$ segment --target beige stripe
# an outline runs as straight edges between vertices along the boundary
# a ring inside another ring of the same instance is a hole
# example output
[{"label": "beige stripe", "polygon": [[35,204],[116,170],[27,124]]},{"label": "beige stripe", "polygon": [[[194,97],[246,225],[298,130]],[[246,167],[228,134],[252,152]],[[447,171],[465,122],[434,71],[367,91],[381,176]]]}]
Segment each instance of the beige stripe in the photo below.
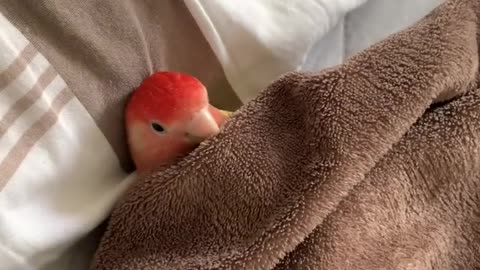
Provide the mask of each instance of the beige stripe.
[{"label": "beige stripe", "polygon": [[0,121],[0,138],[1,138],[18,117],[35,103],[36,100],[39,99],[46,88],[55,78],[57,74],[52,66],[49,66],[45,72],[40,76],[35,84],[28,93],[12,105],[8,111]]},{"label": "beige stripe", "polygon": [[72,92],[68,88],[64,88],[55,98],[52,103],[50,110],[46,113],[26,131],[20,139],[8,153],[4,160],[0,164],[0,192],[8,181],[16,171],[31,149],[37,142],[58,120],[58,115],[61,110],[74,96]]},{"label": "beige stripe", "polygon": [[[134,168],[126,142],[126,134],[123,122],[124,114],[124,106],[130,94],[150,72],[153,64],[153,70],[182,70],[196,76],[208,89],[210,101],[215,107],[231,111],[237,110],[242,104],[230,85],[218,60],[183,1],[128,1],[106,0],[101,1],[103,8],[99,11],[97,1],[66,1],[44,0],[40,6],[37,0],[2,0],[0,6],[0,11],[40,52],[57,71],[92,117],[110,143],[120,159],[123,168],[131,172]],[[173,25],[182,30],[183,35],[178,35],[178,31],[171,31],[167,28],[158,28],[158,25]],[[90,16],[69,16],[61,10],[69,10],[73,12],[85,12]],[[111,35],[98,35],[98,24]],[[105,16],[103,10],[111,10],[110,16]],[[165,57],[165,55],[179,55],[182,57]],[[137,21],[141,22],[142,28],[138,27]],[[118,36],[122,36],[122,41],[118,42]],[[115,24],[109,23],[115,19]],[[64,35],[66,30],[70,35]]]},{"label": "beige stripe", "polygon": [[37,53],[37,51],[32,44],[28,44],[11,64],[4,71],[0,73],[0,91],[2,90],[14,80],[21,74],[32,60]]}]

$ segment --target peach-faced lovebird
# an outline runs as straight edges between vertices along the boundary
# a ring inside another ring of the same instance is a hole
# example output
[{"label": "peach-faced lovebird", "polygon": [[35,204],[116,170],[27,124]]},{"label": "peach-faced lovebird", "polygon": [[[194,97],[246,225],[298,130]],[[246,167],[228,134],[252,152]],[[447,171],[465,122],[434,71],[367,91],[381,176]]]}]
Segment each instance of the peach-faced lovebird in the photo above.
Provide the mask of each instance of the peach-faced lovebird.
[{"label": "peach-faced lovebird", "polygon": [[156,72],[145,79],[133,93],[127,105],[126,112],[126,124],[128,140],[130,151],[138,173],[143,174],[150,171],[160,165],[166,164],[178,157],[188,153],[204,140],[218,133],[221,126],[231,113],[220,110],[209,104],[206,87],[197,79],[187,74],[175,72]]}]

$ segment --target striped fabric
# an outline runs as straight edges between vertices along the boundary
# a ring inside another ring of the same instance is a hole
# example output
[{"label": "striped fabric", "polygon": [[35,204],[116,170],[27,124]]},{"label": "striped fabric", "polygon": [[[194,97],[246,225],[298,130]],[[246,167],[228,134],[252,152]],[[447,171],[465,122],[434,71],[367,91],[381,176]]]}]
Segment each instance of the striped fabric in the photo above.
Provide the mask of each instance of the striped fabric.
[{"label": "striped fabric", "polygon": [[50,263],[62,254],[75,242],[86,235],[104,219],[115,201],[125,189],[134,177],[126,175],[121,169],[117,158],[109,144],[88,113],[55,70],[49,63],[21,33],[0,14],[0,269],[38,269],[50,262],[49,269],[85,269],[85,266],[55,266]]}]

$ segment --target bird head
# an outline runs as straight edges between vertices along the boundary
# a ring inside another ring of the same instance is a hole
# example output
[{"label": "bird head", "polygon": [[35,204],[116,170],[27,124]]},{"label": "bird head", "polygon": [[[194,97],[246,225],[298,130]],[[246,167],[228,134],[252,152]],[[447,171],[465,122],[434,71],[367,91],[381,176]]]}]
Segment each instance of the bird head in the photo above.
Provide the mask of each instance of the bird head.
[{"label": "bird head", "polygon": [[145,79],[133,93],[127,105],[125,117],[128,141],[132,158],[139,173],[147,172],[158,166],[170,163],[178,157],[191,151],[204,140],[217,134],[223,122],[227,119],[228,115],[210,105],[206,88],[199,80],[192,76],[176,72],[156,72]]}]

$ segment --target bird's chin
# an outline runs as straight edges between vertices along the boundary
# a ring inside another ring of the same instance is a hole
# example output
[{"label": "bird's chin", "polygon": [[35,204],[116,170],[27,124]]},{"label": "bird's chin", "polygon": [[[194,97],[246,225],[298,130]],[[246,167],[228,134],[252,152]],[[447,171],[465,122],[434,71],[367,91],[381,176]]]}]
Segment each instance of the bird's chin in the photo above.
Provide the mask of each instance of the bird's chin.
[{"label": "bird's chin", "polygon": [[168,152],[165,152],[166,149],[158,149],[158,151],[153,150],[149,151],[149,156],[147,153],[143,152],[142,160],[139,160],[137,170],[141,175],[149,174],[159,169],[167,167],[175,163],[189,155],[193,150],[199,146],[199,143],[190,142],[177,145],[173,148],[173,143],[171,147]]},{"label": "bird's chin", "polygon": [[192,150],[199,146],[201,142],[202,142],[206,139],[203,137],[191,135],[188,135],[186,139],[187,139],[189,145]]},{"label": "bird's chin", "polygon": [[139,176],[143,177],[151,174],[159,170],[161,170],[161,168],[165,168],[174,163],[174,160],[166,160],[162,162],[154,162],[146,164],[142,164],[142,166],[137,168],[137,173],[138,171]]}]

